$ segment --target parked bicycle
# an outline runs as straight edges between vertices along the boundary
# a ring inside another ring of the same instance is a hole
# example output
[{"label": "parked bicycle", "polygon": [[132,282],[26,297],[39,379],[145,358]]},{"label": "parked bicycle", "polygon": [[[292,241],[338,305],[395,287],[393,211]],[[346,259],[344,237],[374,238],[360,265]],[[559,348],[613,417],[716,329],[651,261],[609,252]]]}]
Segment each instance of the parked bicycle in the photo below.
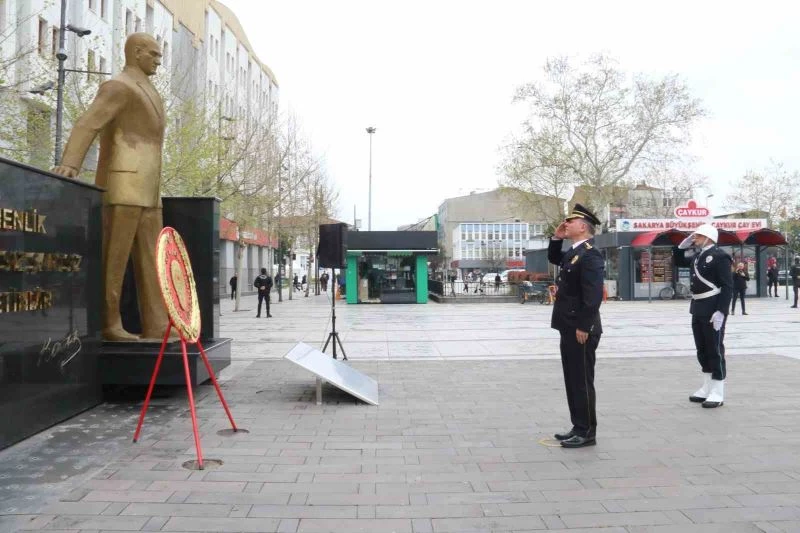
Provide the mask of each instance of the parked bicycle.
[{"label": "parked bicycle", "polygon": [[691,298],[691,292],[688,286],[681,282],[676,283],[674,288],[669,286],[662,288],[659,292],[659,298],[663,300],[678,299],[687,299]]}]

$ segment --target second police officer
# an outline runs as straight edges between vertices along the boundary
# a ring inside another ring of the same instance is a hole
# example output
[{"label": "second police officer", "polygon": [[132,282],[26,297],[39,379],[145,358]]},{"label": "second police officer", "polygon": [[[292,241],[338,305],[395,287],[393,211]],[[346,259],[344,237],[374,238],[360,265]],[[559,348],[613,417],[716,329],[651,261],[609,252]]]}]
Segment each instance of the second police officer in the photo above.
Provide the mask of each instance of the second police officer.
[{"label": "second police officer", "polygon": [[[692,330],[698,359],[703,375],[703,385],[690,397],[690,401],[700,403],[706,408],[714,408],[724,405],[724,387],[726,376],[725,350],[723,341],[727,316],[730,305],[733,285],[732,276],[732,260],[729,254],[716,246],[718,239],[718,230],[710,224],[702,224],[688,237],[681,242],[674,254],[676,267],[690,267],[692,300],[690,307]],[[693,256],[687,257],[687,250],[694,246],[695,252]]]}]

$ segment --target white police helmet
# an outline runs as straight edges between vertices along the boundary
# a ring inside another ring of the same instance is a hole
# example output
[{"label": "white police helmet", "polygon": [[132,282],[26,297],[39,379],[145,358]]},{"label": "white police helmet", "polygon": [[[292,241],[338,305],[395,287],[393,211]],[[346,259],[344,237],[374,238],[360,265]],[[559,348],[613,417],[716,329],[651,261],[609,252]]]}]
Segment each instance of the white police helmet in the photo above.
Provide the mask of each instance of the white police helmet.
[{"label": "white police helmet", "polygon": [[716,243],[718,240],[718,231],[715,227],[710,224],[702,224],[695,230],[694,234],[702,235],[710,239]]},{"label": "white police helmet", "polygon": [[691,246],[695,235],[702,235],[710,239],[715,243],[718,241],[718,230],[710,224],[702,224],[696,228],[696,230],[682,241],[679,245],[679,249],[686,249]]}]

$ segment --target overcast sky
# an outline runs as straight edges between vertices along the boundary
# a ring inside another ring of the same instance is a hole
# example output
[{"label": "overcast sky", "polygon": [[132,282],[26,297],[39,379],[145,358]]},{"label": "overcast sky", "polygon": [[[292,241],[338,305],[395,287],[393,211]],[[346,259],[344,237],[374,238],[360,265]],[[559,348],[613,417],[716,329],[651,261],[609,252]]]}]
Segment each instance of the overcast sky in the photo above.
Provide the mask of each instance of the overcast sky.
[{"label": "overcast sky", "polygon": [[328,172],[341,194],[338,216],[352,224],[354,206],[367,229],[369,166],[369,126],[377,127],[372,148],[372,230],[389,230],[434,214],[443,199],[497,186],[498,147],[519,124],[523,110],[510,102],[516,86],[540,79],[545,58],[561,55],[583,58],[602,51],[618,59],[622,70],[659,76],[679,73],[710,114],[698,128],[692,150],[699,159],[698,170],[710,177],[713,191],[699,191],[697,197],[715,193],[710,205],[715,214],[722,211],[728,184],[749,169],[761,169],[773,158],[800,171],[800,145],[796,131],[800,122],[800,42],[797,38],[800,9],[798,2],[636,1],[470,1],[222,0],[238,16],[259,58],[273,70],[280,86],[282,109],[290,108],[298,117],[306,135],[325,160]]}]

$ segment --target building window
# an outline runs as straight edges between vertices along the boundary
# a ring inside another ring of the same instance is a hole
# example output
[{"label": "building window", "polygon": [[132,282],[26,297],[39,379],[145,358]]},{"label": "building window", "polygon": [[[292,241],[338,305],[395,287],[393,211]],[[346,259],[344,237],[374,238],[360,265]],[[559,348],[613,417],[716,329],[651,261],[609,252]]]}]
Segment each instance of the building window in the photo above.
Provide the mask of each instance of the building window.
[{"label": "building window", "polygon": [[154,10],[152,6],[148,5],[146,6],[145,21],[146,30],[149,34],[154,32]]},{"label": "building window", "polygon": [[0,34],[4,34],[6,25],[6,4],[5,0],[0,0]]},{"label": "building window", "polygon": [[44,56],[46,52],[47,36],[47,25],[46,21],[40,18],[38,28],[38,51],[40,55]]},{"label": "building window", "polygon": [[162,59],[163,64],[165,68],[169,66],[170,62],[170,60],[169,43],[165,41],[163,44]]},{"label": "building window", "polygon": [[126,34],[128,35],[134,32],[134,25],[133,14],[130,9],[126,10],[125,24]]},{"label": "building window", "polygon": [[59,42],[59,28],[54,26],[51,31],[51,55],[55,57],[56,53],[58,52]]},{"label": "building window", "polygon": [[137,16],[135,19],[135,31],[137,32],[141,32],[142,30],[142,20]]},{"label": "building window", "polygon": [[100,14],[101,18],[105,20],[107,16],[108,8],[108,0],[100,0]]},{"label": "building window", "polygon": [[107,69],[107,61],[102,55],[99,59],[99,70],[102,72],[109,72],[105,69]]},{"label": "building window", "polygon": [[[90,49],[87,54],[87,71],[96,71],[95,56],[95,52]],[[91,79],[92,75],[91,73],[87,73],[87,79]]]},{"label": "building window", "polygon": [[89,0],[89,9],[93,11],[96,11],[97,7],[97,0]]}]

